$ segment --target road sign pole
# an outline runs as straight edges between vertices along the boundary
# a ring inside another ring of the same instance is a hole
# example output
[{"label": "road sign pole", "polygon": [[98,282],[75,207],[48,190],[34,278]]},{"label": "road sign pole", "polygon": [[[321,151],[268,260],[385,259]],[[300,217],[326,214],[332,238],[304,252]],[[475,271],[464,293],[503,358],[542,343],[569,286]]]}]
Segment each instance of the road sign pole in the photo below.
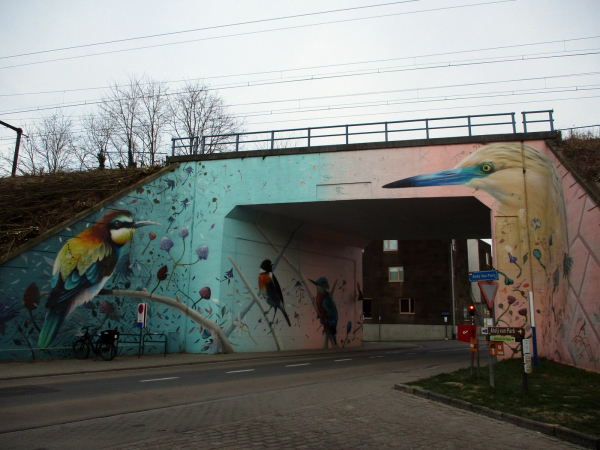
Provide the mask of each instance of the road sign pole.
[{"label": "road sign pole", "polygon": [[536,326],[535,328],[535,315],[533,293],[532,291],[529,291],[530,316],[530,321],[532,329],[532,333],[533,355],[533,366],[536,367],[538,366],[537,349]]}]

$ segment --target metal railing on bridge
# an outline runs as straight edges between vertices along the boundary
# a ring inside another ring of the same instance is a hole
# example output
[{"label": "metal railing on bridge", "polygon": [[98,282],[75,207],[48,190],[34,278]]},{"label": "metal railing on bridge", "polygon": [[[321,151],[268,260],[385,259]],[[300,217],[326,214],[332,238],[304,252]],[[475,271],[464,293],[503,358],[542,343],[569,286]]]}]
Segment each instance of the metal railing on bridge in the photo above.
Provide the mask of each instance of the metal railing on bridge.
[{"label": "metal railing on bridge", "polygon": [[[517,133],[515,113],[488,114],[445,117],[367,123],[261,131],[219,135],[207,135],[200,137],[172,138],[172,155],[177,154],[176,150],[186,148],[185,154],[199,154],[232,152],[256,150],[272,150],[285,148],[308,147],[316,145],[335,145],[372,142],[385,142],[399,140],[483,135],[493,133]],[[522,112],[523,131],[527,132],[528,125],[543,123],[549,125],[550,131],[554,131],[553,110]]]}]

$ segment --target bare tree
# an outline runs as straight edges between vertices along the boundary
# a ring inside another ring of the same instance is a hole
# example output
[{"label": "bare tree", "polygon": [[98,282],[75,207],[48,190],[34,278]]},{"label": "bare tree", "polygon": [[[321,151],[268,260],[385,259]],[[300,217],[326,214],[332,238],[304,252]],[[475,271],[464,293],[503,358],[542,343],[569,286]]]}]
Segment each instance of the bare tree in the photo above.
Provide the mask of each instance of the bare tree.
[{"label": "bare tree", "polygon": [[108,94],[103,98],[103,102],[100,106],[101,110],[109,116],[114,126],[113,130],[112,139],[113,144],[117,151],[121,152],[126,149],[126,154],[127,166],[132,167],[136,165],[138,142],[136,130],[138,126],[138,109],[140,105],[142,94],[139,80],[131,77],[126,85],[120,85],[113,83]]},{"label": "bare tree", "polygon": [[83,140],[85,148],[83,152],[94,157],[96,160],[100,169],[105,169],[109,151],[113,138],[114,124],[109,114],[102,109],[96,114],[90,113],[82,118],[82,125],[84,129],[84,135]]},{"label": "bare tree", "polygon": [[140,138],[143,146],[144,156],[143,160],[151,165],[155,164],[157,154],[163,139],[166,127],[169,121],[170,111],[167,96],[167,88],[165,82],[159,82],[146,78],[140,83],[142,96],[138,110],[138,116],[139,122],[138,135]]},{"label": "bare tree", "polygon": [[74,161],[76,150],[76,139],[73,133],[73,125],[71,119],[59,110],[45,117],[25,133],[28,137],[23,141],[22,150],[19,158],[18,169],[21,174],[31,174],[54,173],[74,168]]},{"label": "bare tree", "polygon": [[[171,97],[170,105],[172,129],[179,138],[190,138],[186,153],[192,154],[194,150],[194,137],[199,136],[234,134],[240,132],[243,124],[228,112],[221,97],[207,90],[207,86],[199,81],[187,82],[179,92]],[[207,140],[207,145],[204,153],[213,153],[219,144],[228,139],[221,137]]]}]

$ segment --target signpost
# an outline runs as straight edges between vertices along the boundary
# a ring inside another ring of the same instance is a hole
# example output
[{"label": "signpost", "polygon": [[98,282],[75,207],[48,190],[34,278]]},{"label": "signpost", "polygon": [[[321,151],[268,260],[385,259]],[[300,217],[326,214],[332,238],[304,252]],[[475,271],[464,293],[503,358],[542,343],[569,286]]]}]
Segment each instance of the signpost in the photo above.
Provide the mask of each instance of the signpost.
[{"label": "signpost", "polygon": [[504,344],[499,342],[490,342],[489,347],[491,357],[492,356],[504,356]]},{"label": "signpost", "polygon": [[499,336],[508,336],[523,337],[525,334],[525,328],[507,327],[483,327],[481,330],[482,334],[487,335],[491,337],[494,335]]},{"label": "signpost", "polygon": [[442,316],[444,320],[445,326],[445,340],[448,340],[447,331],[447,327],[448,317],[450,316],[450,312],[442,312]]},{"label": "signpost", "polygon": [[532,373],[531,354],[531,348],[529,339],[524,339],[522,342],[523,366],[523,387],[526,394],[528,390],[527,381],[527,374]]}]

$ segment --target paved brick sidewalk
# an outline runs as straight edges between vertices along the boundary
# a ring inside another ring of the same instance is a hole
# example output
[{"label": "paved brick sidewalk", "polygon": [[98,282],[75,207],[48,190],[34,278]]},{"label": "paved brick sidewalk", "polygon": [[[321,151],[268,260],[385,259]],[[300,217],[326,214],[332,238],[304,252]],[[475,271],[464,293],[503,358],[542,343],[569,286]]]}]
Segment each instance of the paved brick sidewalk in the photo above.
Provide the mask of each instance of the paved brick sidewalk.
[{"label": "paved brick sidewalk", "polygon": [[574,449],[582,448],[550,437],[489,418],[395,391],[384,392],[332,402],[326,405],[316,405],[227,424],[219,425],[118,447],[123,450],[162,449],[244,449],[248,448],[311,449],[335,448],[340,449],[464,449],[492,447],[496,450],[525,448],[529,450]]}]

